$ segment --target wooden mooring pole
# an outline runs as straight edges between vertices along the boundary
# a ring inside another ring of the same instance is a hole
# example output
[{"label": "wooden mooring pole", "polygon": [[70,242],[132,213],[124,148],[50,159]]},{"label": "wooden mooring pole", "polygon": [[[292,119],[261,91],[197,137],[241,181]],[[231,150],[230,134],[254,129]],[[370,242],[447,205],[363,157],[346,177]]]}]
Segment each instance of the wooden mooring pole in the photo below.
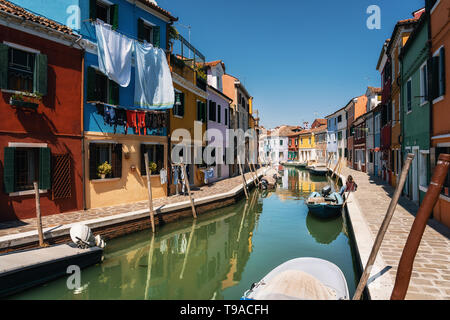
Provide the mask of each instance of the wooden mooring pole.
[{"label": "wooden mooring pole", "polygon": [[384,237],[394,213],[396,207],[407,177],[412,161],[414,158],[414,154],[408,154],[406,159],[404,163],[399,182],[396,188],[387,211],[376,238],[364,270],[357,288],[353,297],[353,300],[359,300],[365,287],[371,272],[374,263]]},{"label": "wooden mooring pole", "polygon": [[185,165],[184,163],[181,163],[181,167],[183,171],[184,178],[184,182],[187,189],[190,202],[193,215],[193,216],[196,220],[197,216],[196,211],[192,197],[189,182],[187,176]]},{"label": "wooden mooring pole", "polygon": [[242,169],[240,158],[238,160],[239,168],[243,181],[243,186],[246,198],[247,200],[248,198],[248,193],[246,181],[245,176]]},{"label": "wooden mooring pole", "polygon": [[418,249],[429,218],[434,207],[439,197],[450,166],[450,154],[441,154],[439,158],[425,196],[420,206],[413,223],[399,262],[395,283],[391,296],[391,300],[403,300],[405,297],[408,289],[413,267],[414,260]]},{"label": "wooden mooring pole", "polygon": [[38,182],[34,181],[33,184],[35,193],[36,207],[37,226],[39,241],[39,246],[41,247],[45,246],[44,241],[42,226],[41,214],[40,205],[40,197],[38,185]]},{"label": "wooden mooring pole", "polygon": [[151,171],[149,167],[149,160],[148,153],[145,153],[144,156],[145,163],[147,176],[148,198],[149,196],[149,208],[151,221],[152,231],[154,234],[155,230],[154,213],[152,201],[152,197],[151,178]]}]

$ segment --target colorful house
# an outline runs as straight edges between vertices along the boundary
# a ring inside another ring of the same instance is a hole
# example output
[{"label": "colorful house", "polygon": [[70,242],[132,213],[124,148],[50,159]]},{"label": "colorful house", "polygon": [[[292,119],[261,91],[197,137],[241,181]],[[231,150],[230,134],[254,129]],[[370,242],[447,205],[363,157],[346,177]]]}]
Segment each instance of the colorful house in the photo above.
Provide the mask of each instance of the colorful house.
[{"label": "colorful house", "polygon": [[347,127],[347,121],[346,117],[345,106],[325,118],[328,132],[327,152],[331,155],[331,160],[333,164],[337,163],[338,159],[343,157],[347,157],[347,133],[346,135]]},{"label": "colorful house", "polygon": [[417,203],[421,202],[426,192],[426,188],[430,178],[430,161],[429,157],[430,149],[430,104],[428,100],[428,78],[429,74],[428,69],[428,62],[429,52],[427,44],[428,40],[429,22],[427,14],[423,14],[402,50],[400,55],[401,67],[401,81],[402,87],[401,98],[402,104],[401,108],[402,112],[401,116],[402,120],[402,152],[405,158],[408,153],[412,153],[415,155],[404,190],[405,194],[412,200]]},{"label": "colorful house", "polygon": [[401,140],[402,139],[401,135],[400,100],[400,80],[401,74],[399,57],[400,51],[406,43],[418,20],[418,14],[414,18],[398,21],[394,29],[388,45],[386,49],[386,53],[391,62],[391,70],[392,74],[391,79],[392,84],[390,97],[391,113],[390,123],[391,129],[390,160],[389,164],[390,172],[390,184],[395,187],[400,174],[402,165]]},{"label": "colorful house", "polygon": [[392,106],[390,101],[391,97],[392,75],[392,66],[391,59],[387,54],[387,49],[390,39],[387,39],[383,45],[378,61],[376,69],[380,72],[382,88],[382,94],[380,110],[381,117],[380,122],[380,140],[381,162],[381,176],[383,180],[390,183],[391,176],[389,167],[391,154],[390,155],[391,141],[391,126]]},{"label": "colorful house", "polygon": [[[450,154],[450,114],[449,110],[450,102],[450,83],[449,79],[450,71],[450,25],[449,20],[450,2],[442,0],[427,0],[427,11],[430,15],[430,33],[431,39],[430,69],[432,73],[430,92],[430,100],[432,101],[431,114],[431,142],[430,157],[431,171],[433,171],[435,164],[441,153]],[[448,174],[442,193],[434,209],[434,218],[439,221],[450,227],[450,174]]]},{"label": "colorful house", "polygon": [[[352,168],[357,169],[358,165],[357,164],[364,161],[365,164],[365,151],[365,142],[360,141],[358,147],[358,159],[354,158],[356,157],[355,146],[357,145],[356,141],[355,128],[354,122],[365,113],[367,101],[367,97],[363,94],[362,96],[356,97],[350,100],[344,109],[347,115],[347,147],[348,153],[347,164]],[[360,130],[358,132],[358,139],[363,138],[360,136],[364,132]],[[362,124],[358,122],[357,126],[362,129]]]},{"label": "colorful house", "polygon": [[213,165],[214,173],[214,178],[207,181],[215,181],[229,177],[229,167],[226,163],[226,155],[225,153],[227,145],[227,130],[229,126],[230,109],[229,108],[232,99],[226,96],[222,91],[222,77],[225,71],[225,65],[221,60],[217,61],[205,63],[208,80],[208,86],[207,90],[208,94],[207,123],[207,139],[208,145],[213,145],[220,148],[220,152],[215,148],[214,155],[223,163],[216,163]]},{"label": "colorful house", "polygon": [[298,161],[299,157],[298,150],[299,152],[299,136],[298,132],[294,133],[293,133],[288,136],[288,161]]},{"label": "colorful house", "polygon": [[2,94],[0,100],[3,120],[0,125],[0,159],[1,163],[0,178],[3,182],[0,194],[0,221],[30,218],[36,216],[36,207],[34,186],[33,182],[38,182],[41,214],[48,215],[83,209],[82,150],[82,76],[83,50],[77,43],[78,37],[70,28],[28,11],[7,1],[0,0],[0,87]]},{"label": "colorful house", "polygon": [[380,116],[379,112],[380,108],[378,107],[381,101],[381,88],[368,87],[366,94],[367,99],[366,118],[366,154],[367,172],[373,175],[377,175],[378,170],[380,167],[381,157],[381,153],[379,152],[380,138],[379,126]]},{"label": "colorful house", "polygon": [[[190,185],[197,186],[204,185],[204,172],[208,167],[203,157],[203,153],[207,144],[205,137],[207,125],[207,102],[208,97],[207,88],[207,77],[205,65],[205,58],[199,51],[180,35],[177,40],[178,44],[173,46],[179,48],[181,47],[181,51],[171,55],[170,59],[170,63],[175,92],[175,103],[174,107],[170,112],[170,134],[171,154],[175,145],[180,144],[184,145],[184,149],[177,154],[183,157],[183,161],[188,163],[187,168],[187,173]],[[170,193],[173,194],[177,188],[172,183],[170,186]],[[189,136],[184,138],[183,131]]]}]

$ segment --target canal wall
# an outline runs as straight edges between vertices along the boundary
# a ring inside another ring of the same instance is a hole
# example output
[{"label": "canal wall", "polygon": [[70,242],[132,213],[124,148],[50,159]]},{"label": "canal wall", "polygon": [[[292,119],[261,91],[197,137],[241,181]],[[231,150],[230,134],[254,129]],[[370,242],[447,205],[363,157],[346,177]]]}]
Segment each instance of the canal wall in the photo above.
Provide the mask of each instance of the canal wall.
[{"label": "canal wall", "polygon": [[[106,240],[115,238],[135,232],[151,228],[150,214],[148,208],[100,218],[82,221],[82,223],[90,227],[95,235],[100,235]],[[243,183],[229,191],[199,198],[193,199],[197,214],[200,215],[209,211],[228,206],[235,203],[245,196]],[[178,203],[160,205],[154,207],[155,217],[155,226],[161,226],[182,219],[192,217],[192,211],[190,201],[176,202]],[[19,250],[34,248],[39,247],[38,231],[30,231],[0,237],[0,253],[4,253]],[[45,242],[51,245],[71,242],[70,233],[70,228],[80,222],[61,225],[56,227],[44,228],[44,234]],[[254,176],[246,180],[247,188],[250,190],[255,187]],[[257,171],[260,178],[264,169]]]}]

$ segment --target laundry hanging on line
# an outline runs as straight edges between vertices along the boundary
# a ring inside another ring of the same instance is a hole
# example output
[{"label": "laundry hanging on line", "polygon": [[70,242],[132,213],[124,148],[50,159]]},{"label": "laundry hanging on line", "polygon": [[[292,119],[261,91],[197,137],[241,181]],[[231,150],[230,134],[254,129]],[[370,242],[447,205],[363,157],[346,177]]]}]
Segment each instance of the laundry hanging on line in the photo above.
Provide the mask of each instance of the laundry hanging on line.
[{"label": "laundry hanging on line", "polygon": [[111,80],[123,87],[127,87],[129,85],[131,76],[131,57],[134,45],[134,41],[123,35],[113,30],[111,25],[106,24],[99,21],[94,22],[97,41],[97,50],[99,70],[107,76]]}]

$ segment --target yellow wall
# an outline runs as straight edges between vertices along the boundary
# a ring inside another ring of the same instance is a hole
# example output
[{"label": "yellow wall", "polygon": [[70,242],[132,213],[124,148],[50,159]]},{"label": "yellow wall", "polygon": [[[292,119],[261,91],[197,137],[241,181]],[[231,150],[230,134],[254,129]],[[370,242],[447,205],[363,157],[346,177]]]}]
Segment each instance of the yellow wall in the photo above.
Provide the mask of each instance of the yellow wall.
[{"label": "yellow wall", "polygon": [[[194,123],[200,124],[201,122],[196,121],[197,119],[197,101],[201,101],[205,103],[207,110],[208,108],[206,99],[201,97],[189,90],[175,83],[174,84],[175,89],[184,93],[184,117],[175,116],[172,109],[170,112],[170,125],[171,137],[175,129],[184,129],[188,130],[192,139],[202,139],[205,134],[206,130],[206,123],[202,123],[201,137],[196,137],[194,134]],[[194,185],[199,186],[203,185],[203,174],[197,167],[197,165],[194,165]],[[171,186],[171,193],[175,190],[175,186]],[[206,141],[201,141],[202,146],[206,145]],[[172,147],[176,141],[171,140]],[[170,150],[169,155],[170,157]]]},{"label": "yellow wall", "polygon": [[[308,134],[304,134],[306,135],[300,135],[299,138],[299,149],[306,149],[315,148],[315,142],[314,135]],[[311,138],[311,143],[309,143],[309,138]]]},{"label": "yellow wall", "polygon": [[[135,202],[144,200],[148,200],[147,182],[146,177],[141,176],[140,171],[141,162],[140,147],[141,143],[150,142],[159,143],[164,145],[164,151],[165,155],[164,160],[166,170],[167,168],[167,137],[126,135],[120,134],[105,134],[94,132],[85,132],[85,163],[87,164],[85,168],[86,194],[86,204],[87,208],[95,208]],[[122,177],[118,178],[99,180],[89,180],[89,142],[104,142],[112,141],[122,144]],[[152,195],[154,200],[166,196],[166,191],[167,185],[161,185],[159,175],[151,175]],[[126,155],[129,151],[129,159],[126,159]],[[130,166],[136,166],[134,172]]]}]

